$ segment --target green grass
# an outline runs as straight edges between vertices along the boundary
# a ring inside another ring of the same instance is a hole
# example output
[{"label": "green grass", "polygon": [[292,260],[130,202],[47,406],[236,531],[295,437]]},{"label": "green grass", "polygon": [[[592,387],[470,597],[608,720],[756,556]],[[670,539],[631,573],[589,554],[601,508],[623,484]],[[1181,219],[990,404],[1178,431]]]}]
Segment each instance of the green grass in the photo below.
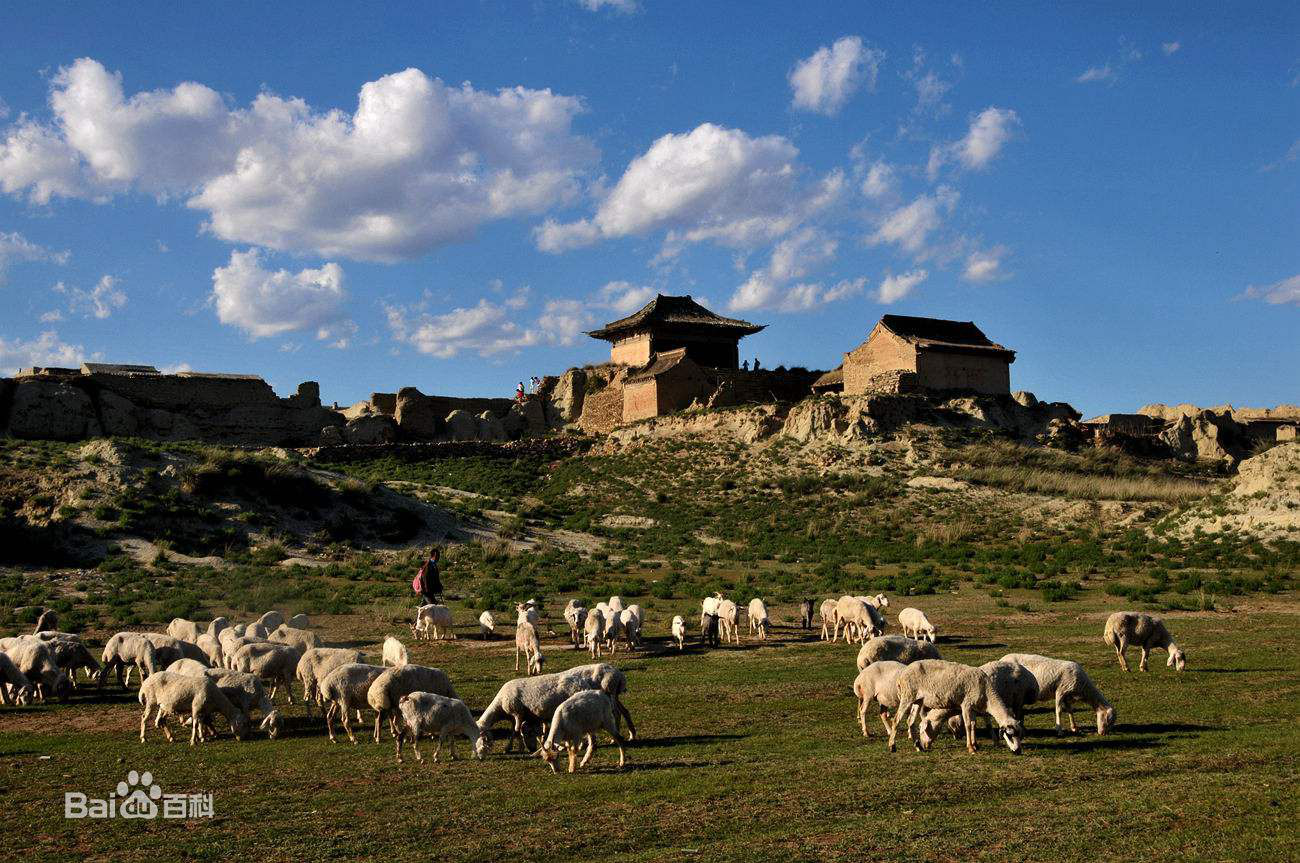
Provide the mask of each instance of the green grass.
[{"label": "green grass", "polygon": [[[195,749],[154,736],[138,744],[138,706],[110,690],[109,701],[79,696],[72,704],[0,709],[0,804],[6,814],[6,852],[14,859],[350,859],[480,861],[489,859],[570,860],[598,855],[625,860],[899,860],[1296,859],[1300,849],[1295,821],[1300,673],[1296,596],[1289,593],[1243,613],[1171,616],[1169,625],[1189,654],[1189,672],[1176,676],[1157,653],[1151,674],[1122,674],[1098,636],[1111,601],[1101,596],[1024,615],[974,590],[925,598],[921,605],[940,626],[944,656],[973,665],[1018,650],[1079,658],[1120,712],[1115,734],[1056,738],[1049,711],[1031,711],[1027,752],[1018,758],[985,742],[973,757],[945,737],[928,753],[886,751],[877,723],[864,741],[853,718],[854,647],[805,641],[789,626],[795,607],[775,605],[776,639],[767,646],[678,654],[655,642],[648,651],[614,658],[629,676],[627,699],[642,737],[628,749],[629,770],[615,772],[613,749],[602,745],[591,768],[575,776],[552,776],[536,758],[503,755],[499,744],[486,762],[397,765],[391,742],[329,745],[317,720],[309,724],[294,707],[286,738],[238,743],[226,737]],[[65,789],[103,795],[130,769],[151,770],[165,792],[213,791],[217,819],[186,822],[69,822],[61,816]],[[413,645],[413,659],[446,669],[463,697],[477,711],[511,674],[510,643],[476,644],[462,625],[460,642]],[[328,637],[372,649],[385,633],[397,630],[396,607],[324,621]],[[653,602],[647,634],[661,637],[671,614],[695,611],[692,598]],[[588,661],[546,637],[548,671]]]}]

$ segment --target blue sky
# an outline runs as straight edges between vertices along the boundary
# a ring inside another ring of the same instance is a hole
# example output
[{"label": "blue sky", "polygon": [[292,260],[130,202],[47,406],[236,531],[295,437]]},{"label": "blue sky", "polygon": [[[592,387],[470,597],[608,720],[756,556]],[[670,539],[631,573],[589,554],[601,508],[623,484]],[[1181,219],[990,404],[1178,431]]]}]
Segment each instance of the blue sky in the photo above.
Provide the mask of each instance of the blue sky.
[{"label": "blue sky", "polygon": [[718,311],[769,325],[741,348],[765,363],[830,368],[887,312],[969,319],[1018,352],[1012,385],[1099,414],[1157,401],[1258,405],[1300,401],[1300,8],[1293,3],[1001,5],[539,1],[321,10],[314,4],[259,4],[5,7],[0,17],[0,369],[91,359],[262,374],[285,395],[302,379],[319,379],[324,399],[344,403],[409,384],[436,394],[509,395],[518,379],[602,359],[608,352],[581,332],[626,313],[655,292],[693,294]]}]

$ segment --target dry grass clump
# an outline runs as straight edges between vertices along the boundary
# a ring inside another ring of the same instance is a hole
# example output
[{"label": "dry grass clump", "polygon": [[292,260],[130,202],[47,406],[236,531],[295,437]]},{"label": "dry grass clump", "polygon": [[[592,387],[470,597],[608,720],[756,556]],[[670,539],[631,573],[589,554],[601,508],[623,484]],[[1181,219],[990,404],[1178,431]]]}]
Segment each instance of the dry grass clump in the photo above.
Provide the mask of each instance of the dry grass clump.
[{"label": "dry grass clump", "polygon": [[959,468],[953,475],[971,482],[1016,491],[1077,499],[1100,500],[1157,501],[1179,504],[1189,503],[1204,497],[1214,489],[1215,483],[1173,477],[1149,476],[1122,477],[1086,474],[1021,466]]}]

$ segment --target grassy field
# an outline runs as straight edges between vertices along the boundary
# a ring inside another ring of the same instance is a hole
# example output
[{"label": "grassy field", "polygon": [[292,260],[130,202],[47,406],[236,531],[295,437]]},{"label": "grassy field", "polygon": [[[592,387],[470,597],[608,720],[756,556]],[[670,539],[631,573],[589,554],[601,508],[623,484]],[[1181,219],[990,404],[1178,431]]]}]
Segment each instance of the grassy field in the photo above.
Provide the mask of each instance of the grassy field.
[{"label": "grassy field", "polygon": [[[983,740],[976,756],[945,737],[929,752],[887,752],[877,723],[864,741],[853,718],[854,646],[824,644],[793,627],[794,606],[774,606],[775,638],[769,643],[678,654],[660,642],[672,614],[695,611],[695,599],[653,600],[647,649],[614,658],[629,676],[627,703],[641,732],[621,773],[612,747],[601,747],[590,770],[556,777],[536,758],[503,755],[500,741],[487,761],[397,765],[391,742],[332,745],[296,706],[285,737],[236,742],[227,736],[195,749],[156,736],[137,742],[139,705],[114,687],[64,704],[0,708],[0,797],[6,859],[385,860],[721,860],[1292,860],[1300,857],[1300,831],[1296,826],[1300,690],[1300,604],[1293,593],[1243,599],[1231,611],[1168,614],[1171,629],[1189,655],[1189,671],[1176,676],[1156,653],[1150,674],[1122,674],[1100,637],[1105,612],[1122,606],[1099,591],[1026,613],[1015,608],[1029,592],[1008,591],[1009,603],[966,587],[911,600],[940,625],[944,657],[975,665],[1014,650],[1080,659],[1119,711],[1115,734],[1055,737],[1050,709],[1030,712],[1027,750],[1018,757]],[[212,791],[216,818],[187,821],[67,821],[61,811],[65,790],[105,797],[130,769],[151,771],[165,793]],[[464,625],[458,642],[413,645],[413,660],[443,667],[476,712],[512,674],[512,641],[478,642]],[[373,648],[386,632],[401,632],[404,610],[380,604],[365,612],[320,618],[327,640]],[[589,661],[555,636],[544,639],[548,672]],[[1079,711],[1080,725],[1091,731],[1091,713]],[[889,620],[910,600],[897,597]]]}]

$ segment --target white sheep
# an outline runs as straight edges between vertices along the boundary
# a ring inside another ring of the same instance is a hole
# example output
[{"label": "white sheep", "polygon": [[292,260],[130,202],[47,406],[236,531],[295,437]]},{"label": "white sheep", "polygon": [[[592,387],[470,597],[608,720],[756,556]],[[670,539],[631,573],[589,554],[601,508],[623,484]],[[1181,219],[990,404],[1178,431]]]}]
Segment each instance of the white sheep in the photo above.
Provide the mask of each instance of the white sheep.
[{"label": "white sheep", "polygon": [[585,643],[589,649],[592,658],[600,658],[602,647],[605,637],[605,618],[599,607],[591,610],[586,616],[584,624],[584,635]]},{"label": "white sheep", "polygon": [[821,634],[821,640],[828,641],[833,639],[832,632],[836,627],[836,616],[837,600],[833,599],[826,599],[821,604],[819,609],[820,617],[822,623]]},{"label": "white sheep", "polygon": [[290,646],[265,641],[243,645],[231,658],[230,669],[254,674],[264,681],[272,685],[270,697],[273,701],[278,688],[283,686],[288,702],[293,704],[292,685],[302,653]]},{"label": "white sheep", "polygon": [[407,648],[396,638],[392,636],[385,636],[382,648],[382,666],[399,666],[407,664],[409,660]]},{"label": "white sheep", "polygon": [[169,624],[167,628],[167,633],[171,636],[178,639],[196,643],[201,630],[199,624],[182,618],[174,618]]},{"label": "white sheep", "polygon": [[445,638],[455,639],[456,635],[452,630],[453,621],[452,612],[447,606],[434,604],[424,604],[417,611],[416,620],[412,627],[412,631],[417,639],[435,640]]},{"label": "white sheep", "polygon": [[683,616],[677,615],[673,617],[671,625],[671,632],[672,638],[676,641],[679,651],[683,650],[686,636],[686,625]]},{"label": "white sheep", "polygon": [[439,741],[431,759],[436,763],[443,744],[450,740],[450,758],[457,759],[455,748],[457,736],[462,735],[469,739],[476,758],[483,760],[484,754],[476,747],[481,732],[469,709],[462,700],[427,692],[415,692],[402,696],[397,707],[401,718],[395,738],[398,763],[402,762],[401,751],[403,739],[409,732],[417,761],[422,762],[423,758],[417,744],[422,735],[437,736]]},{"label": "white sheep", "polygon": [[294,615],[287,621],[287,625],[293,628],[302,629],[311,629],[309,617],[304,613],[299,613]]},{"label": "white sheep", "polygon": [[526,673],[532,675],[541,673],[544,659],[535,627],[524,619],[517,623],[515,637],[515,672],[519,671],[520,653],[524,656]]},{"label": "white sheep", "polygon": [[1168,653],[1167,665],[1182,673],[1186,666],[1185,654],[1174,641],[1161,618],[1141,612],[1115,612],[1108,617],[1102,639],[1115,650],[1119,662],[1124,671],[1130,671],[1125,654],[1130,646],[1137,646],[1141,652],[1139,670],[1148,671],[1147,661],[1150,650],[1163,649]]},{"label": "white sheep", "polygon": [[273,631],[285,622],[282,614],[277,611],[273,610],[265,612],[253,625],[259,626],[265,629],[266,633]]},{"label": "white sheep", "polygon": [[[163,668],[151,642],[138,633],[130,632],[119,632],[109,638],[101,652],[101,668],[99,674],[99,684],[105,682],[109,673],[116,672],[118,686],[129,686],[132,668],[138,670],[141,680]],[[124,681],[123,676],[124,669],[126,673]]]},{"label": "white sheep", "polygon": [[253,709],[259,710],[264,714],[258,729],[266,732],[271,739],[277,739],[282,729],[283,723],[278,710],[273,705],[260,678],[250,673],[217,668],[211,668],[204,673],[216,683],[219,690],[251,720]]},{"label": "white sheep", "polygon": [[537,607],[536,600],[529,600],[526,602],[516,604],[517,622],[528,622],[534,626],[538,625],[540,618]]},{"label": "white sheep", "polygon": [[319,646],[319,637],[314,631],[291,627],[287,624],[282,624],[268,636],[268,641],[275,643],[286,644],[291,646],[302,652]]},{"label": "white sheep", "polygon": [[722,638],[724,642],[730,639],[734,644],[739,644],[738,623],[739,610],[736,604],[728,599],[721,599],[718,603],[718,615]]},{"label": "white sheep", "polygon": [[78,670],[85,669],[88,680],[96,680],[100,669],[100,665],[78,637],[63,633],[38,632],[37,638],[49,648],[59,669],[67,675],[72,685],[76,686]]},{"label": "white sheep", "polygon": [[596,747],[595,733],[602,730],[610,735],[619,752],[619,769],[624,768],[626,760],[625,745],[627,741],[619,734],[615,719],[613,700],[600,691],[581,691],[570,696],[555,710],[549,731],[541,747],[541,756],[554,772],[558,772],[555,764],[560,746],[568,750],[570,774],[576,771],[576,753],[585,739],[587,749],[580,766],[585,766],[591,758]]},{"label": "white sheep", "polygon": [[143,632],[139,635],[149,641],[154,647],[159,663],[164,667],[179,658],[190,658],[206,662],[208,655],[196,644],[161,633]]},{"label": "white sheep", "polygon": [[140,722],[140,741],[145,742],[146,724],[150,712],[155,711],[154,726],[162,728],[169,742],[174,740],[166,721],[166,717],[181,718],[188,717],[191,725],[190,745],[203,741],[203,729],[211,725],[210,717],[214,712],[221,713],[228,721],[236,739],[242,740],[247,731],[247,718],[218,688],[213,680],[206,676],[192,676],[165,671],[152,674],[143,681],[137,698],[144,707]]},{"label": "white sheep", "polygon": [[718,607],[724,596],[719,592],[715,592],[713,596],[704,598],[701,603],[701,611],[700,626],[702,630],[706,622],[706,615],[718,615]]},{"label": "white sheep", "polygon": [[857,668],[862,669],[874,663],[882,661],[895,661],[905,665],[924,659],[943,659],[936,647],[931,643],[897,635],[871,637],[860,649],[857,659]]},{"label": "white sheep", "polygon": [[857,597],[846,595],[837,600],[834,639],[839,640],[839,627],[843,624],[845,641],[849,641],[855,636],[860,643],[884,630],[884,620],[875,608]]},{"label": "white sheep", "polygon": [[854,680],[853,690],[857,700],[857,716],[863,736],[870,737],[865,715],[868,705],[874,700],[879,706],[880,718],[886,734],[890,732],[890,711],[898,708],[897,676],[907,667],[902,663],[886,660],[873,663],[862,669]]},{"label": "white sheep", "polygon": [[749,602],[748,609],[749,627],[751,635],[757,631],[760,639],[767,640],[770,626],[770,620],[766,606],[761,598],[755,597]]},{"label": "white sheep", "polygon": [[223,616],[218,616],[209,623],[207,630],[207,634],[215,638],[219,637],[220,633],[225,629],[229,628],[230,624],[227,618]]},{"label": "white sheep", "polygon": [[306,707],[307,717],[311,716],[311,704],[315,702],[323,706],[319,688],[320,682],[329,672],[342,665],[352,663],[364,664],[366,660],[361,651],[344,648],[317,648],[309,649],[303,653],[295,670],[295,675],[303,687],[303,699]]},{"label": "white sheep", "polygon": [[205,632],[200,634],[197,638],[195,643],[204,653],[208,658],[210,664],[215,667],[224,667],[224,653],[220,642],[217,637],[209,633]]},{"label": "white sheep", "polygon": [[192,675],[199,675],[204,674],[209,670],[210,666],[193,659],[183,658],[175,661],[168,666],[165,670],[169,672]]},{"label": "white sheep", "polygon": [[441,669],[425,666],[409,664],[385,669],[373,682],[367,694],[367,702],[376,713],[374,736],[375,742],[379,744],[381,724],[386,715],[389,719],[391,733],[397,734],[395,711],[402,696],[415,692],[430,692],[450,698],[458,698],[457,694],[448,677]]},{"label": "white sheep", "polygon": [[386,669],[382,666],[359,663],[348,663],[333,669],[320,680],[318,692],[324,708],[327,731],[330,742],[336,742],[333,726],[333,718],[337,712],[352,744],[357,742],[348,720],[349,713],[355,711],[359,716],[361,710],[369,707],[368,697],[370,686]]},{"label": "white sheep", "polygon": [[587,690],[599,690],[611,698],[616,712],[615,721],[625,720],[629,728],[628,739],[635,739],[635,728],[631,715],[621,701],[626,691],[626,677],[621,670],[607,663],[595,663],[562,672],[515,679],[505,683],[479,718],[479,728],[483,732],[476,747],[486,752],[492,741],[491,729],[498,722],[510,720],[513,726],[506,750],[510,751],[516,740],[526,749],[528,745],[523,733],[532,725],[541,724],[544,732],[558,706],[568,697],[576,692]]},{"label": "white sheep", "polygon": [[[1033,673],[1021,663],[1011,660],[998,660],[985,663],[979,667],[992,681],[994,689],[1023,729],[1025,708],[1039,699],[1039,686]],[[956,737],[964,732],[963,719],[952,711],[939,709],[928,712],[921,725],[920,736],[922,747],[928,747],[940,725],[946,720],[950,729]],[[986,713],[985,717],[990,739],[996,741],[991,720]]]},{"label": "white sheep", "polygon": [[19,669],[7,653],[0,651],[0,702],[6,704],[15,703],[20,705],[25,704],[31,699],[35,697],[35,688],[27,677]]},{"label": "white sheep", "polygon": [[604,629],[605,647],[611,654],[616,653],[617,642],[623,631],[621,611],[616,611],[611,608],[607,608],[602,611],[604,622]]},{"label": "white sheep", "polygon": [[569,626],[571,641],[574,649],[580,649],[585,640],[585,623],[588,612],[584,604],[580,600],[570,599],[564,610],[564,617]]},{"label": "white sheep", "polygon": [[272,628],[271,629],[259,622],[255,622],[246,625],[240,637],[259,639],[263,641],[267,639]]},{"label": "white sheep", "polygon": [[621,596],[614,595],[610,597],[608,604],[609,610],[616,612],[622,612],[625,608],[624,602]]},{"label": "white sheep", "polygon": [[232,635],[221,640],[221,645],[224,667],[234,669],[233,659],[236,653],[245,646],[253,644],[265,644],[270,642],[263,638]]},{"label": "white sheep", "polygon": [[1079,663],[1068,660],[1062,660],[1034,654],[1013,654],[1003,656],[1001,661],[1020,663],[1035,677],[1038,688],[1038,694],[1035,700],[1053,700],[1055,704],[1055,716],[1057,735],[1062,734],[1062,710],[1068,717],[1071,732],[1077,732],[1072,706],[1074,701],[1082,701],[1095,709],[1097,734],[1104,735],[1113,727],[1116,720],[1116,711],[1090,678]]},{"label": "white sheep", "polygon": [[490,610],[484,610],[478,618],[482,640],[488,640],[495,632],[495,620]]},{"label": "white sheep", "polygon": [[[1024,733],[1015,717],[993,687],[992,679],[980,669],[942,660],[921,660],[906,667],[897,677],[898,705],[890,730],[888,749],[893,753],[899,723],[906,717],[908,734],[912,738],[912,727],[922,710],[950,710],[960,714],[965,728],[967,751],[973,753],[977,750],[974,719],[977,714],[987,712],[999,726],[1003,741],[1011,752],[1019,753]],[[919,751],[924,749],[918,738],[913,738]]]},{"label": "white sheep", "polygon": [[924,637],[932,643],[936,643],[936,629],[929,621],[923,612],[913,607],[903,608],[899,614],[898,621],[904,635],[920,640]]},{"label": "white sheep", "polygon": [[641,607],[637,604],[632,604],[627,606],[619,613],[620,625],[623,635],[630,649],[638,647],[641,641],[641,631],[643,619],[643,613]]}]

